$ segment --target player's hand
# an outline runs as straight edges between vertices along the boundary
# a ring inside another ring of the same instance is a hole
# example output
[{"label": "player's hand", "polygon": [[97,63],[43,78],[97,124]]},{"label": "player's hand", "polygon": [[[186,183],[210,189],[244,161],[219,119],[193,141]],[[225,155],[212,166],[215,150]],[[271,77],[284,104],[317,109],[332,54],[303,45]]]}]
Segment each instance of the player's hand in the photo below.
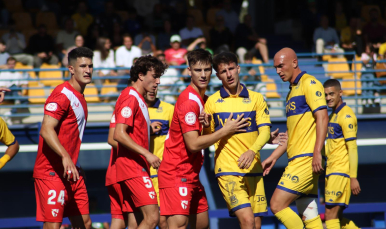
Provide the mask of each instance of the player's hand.
[{"label": "player's hand", "polygon": [[152,134],[156,133],[160,131],[162,127],[162,123],[158,121],[154,121],[156,122],[152,122],[150,126],[151,126],[151,134]]},{"label": "player's hand", "polygon": [[145,157],[148,162],[154,169],[158,169],[160,165],[161,161],[157,156],[149,152]]},{"label": "player's hand", "polygon": [[249,150],[242,154],[238,160],[238,167],[241,169],[248,169],[251,165],[253,161],[255,156],[255,152],[251,150]]},{"label": "player's hand", "polygon": [[223,127],[228,134],[233,134],[237,132],[246,132],[246,127],[250,125],[249,124],[247,121],[250,119],[244,119],[244,113],[240,115],[237,119],[232,119],[233,115],[233,113],[231,113]]},{"label": "player's hand", "polygon": [[65,179],[67,175],[67,181],[69,181],[72,177],[74,182],[75,181],[79,180],[79,175],[78,171],[76,167],[72,161],[70,157],[71,156],[66,156],[62,158],[63,168],[64,166],[64,172],[63,176]]},{"label": "player's hand", "polygon": [[279,145],[280,145],[284,146],[283,145],[287,146],[288,139],[288,135],[286,131],[285,133],[279,133],[278,138],[279,136]]},{"label": "player's hand", "polygon": [[0,87],[0,103],[3,102],[5,96],[5,92],[8,91],[8,92],[11,91],[10,89],[2,87]]},{"label": "player's hand", "polygon": [[267,159],[262,162],[263,176],[264,176],[268,175],[271,170],[275,164],[277,160],[273,158],[269,157]]},{"label": "player's hand", "polygon": [[322,164],[322,156],[320,152],[315,152],[313,153],[312,168],[313,172],[319,175],[323,173],[324,170]]},{"label": "player's hand", "polygon": [[357,179],[358,178],[352,178],[350,179],[351,181],[351,188],[353,195],[358,195],[361,191],[359,183]]},{"label": "player's hand", "polygon": [[210,127],[210,124],[212,116],[209,114],[207,114],[204,110],[200,113],[199,118],[200,125],[201,123],[205,129],[206,128]]},{"label": "player's hand", "polygon": [[279,128],[276,129],[276,130],[270,133],[270,138],[268,142],[270,144],[279,144],[279,136],[278,138],[279,133],[277,132],[279,132]]}]

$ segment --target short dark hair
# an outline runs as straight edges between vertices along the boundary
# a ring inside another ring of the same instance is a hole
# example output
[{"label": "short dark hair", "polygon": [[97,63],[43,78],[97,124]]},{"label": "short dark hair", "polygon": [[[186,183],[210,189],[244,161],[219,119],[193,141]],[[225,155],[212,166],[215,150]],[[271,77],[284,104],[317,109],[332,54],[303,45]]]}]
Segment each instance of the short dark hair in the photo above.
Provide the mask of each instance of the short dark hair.
[{"label": "short dark hair", "polygon": [[234,53],[230,52],[223,52],[221,53],[216,55],[213,59],[213,66],[216,71],[217,71],[219,65],[222,64],[229,64],[233,62],[237,65],[238,65],[238,61],[237,57]]},{"label": "short dark hair", "polygon": [[163,64],[162,62],[155,57],[150,55],[146,55],[148,56],[143,56],[137,59],[137,61],[133,65],[130,70],[130,78],[132,82],[136,82],[138,80],[140,72],[141,73],[145,75],[146,75],[149,70],[150,72],[153,68],[154,70],[156,75],[159,76],[163,75],[168,66]]},{"label": "short dark hair", "polygon": [[4,45],[6,45],[5,41],[4,40],[0,38],[0,43]]},{"label": "short dark hair", "polygon": [[188,64],[189,66],[193,66],[195,64],[199,62],[208,64],[212,65],[213,63],[212,55],[207,50],[201,49],[196,49],[191,51],[187,53]]},{"label": "short dark hair", "polygon": [[133,40],[132,36],[128,33],[124,33],[122,36],[122,39],[123,41],[125,37],[128,37],[132,39]]},{"label": "short dark hair", "polygon": [[341,85],[339,81],[335,79],[330,79],[326,81],[325,81],[324,85],[323,83],[324,88],[332,87],[336,87],[337,89],[341,90]]},{"label": "short dark hair", "polygon": [[78,59],[76,58],[84,57],[92,59],[93,57],[93,51],[90,49],[86,47],[79,47],[72,50],[68,53],[68,62],[70,66],[72,60],[76,61]]},{"label": "short dark hair", "polygon": [[255,55],[251,52],[247,52],[246,54],[245,52],[244,59],[245,60],[252,60],[254,56]]},{"label": "short dark hair", "polygon": [[17,60],[13,57],[11,56],[7,58],[6,63],[10,62],[8,61],[13,61],[17,62]]}]

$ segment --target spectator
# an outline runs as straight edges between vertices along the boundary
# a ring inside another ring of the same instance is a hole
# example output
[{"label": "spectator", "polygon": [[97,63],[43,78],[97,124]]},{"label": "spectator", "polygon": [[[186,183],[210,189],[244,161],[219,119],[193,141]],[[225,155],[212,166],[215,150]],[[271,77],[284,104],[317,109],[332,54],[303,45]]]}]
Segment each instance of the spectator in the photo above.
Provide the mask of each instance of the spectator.
[{"label": "spectator", "polygon": [[47,63],[53,65],[59,64],[58,63],[58,59],[54,54],[54,42],[53,38],[49,35],[47,33],[47,29],[45,25],[41,24],[38,29],[38,33],[32,36],[31,37],[29,43],[29,48],[28,48],[31,54],[34,55],[34,66],[35,68],[39,68],[42,64],[43,63]]},{"label": "spectator", "polygon": [[[350,25],[341,30],[341,45],[345,52],[351,51],[355,51],[358,55],[362,53],[362,38],[361,36],[362,32],[360,28],[360,19],[353,16],[350,20]],[[353,61],[352,60],[354,59],[354,55],[346,55],[347,60]]]},{"label": "spectator", "polygon": [[[115,68],[114,56],[114,52],[111,48],[111,42],[109,38],[99,37],[97,43],[97,48],[94,52],[93,61],[93,67],[96,68]],[[108,69],[104,69],[102,70],[97,70],[93,72],[95,76],[96,75],[100,77],[109,76],[117,76],[117,73],[113,70]],[[96,85],[102,85],[102,81],[100,80],[96,80],[94,81]],[[118,80],[109,80],[115,82]]]},{"label": "spectator", "polygon": [[151,34],[148,27],[143,27],[140,34],[136,35],[134,39],[134,44],[140,48],[142,52],[142,55],[145,55],[150,53],[154,53],[156,50],[155,44],[156,40],[155,36]]},{"label": "spectator", "polygon": [[141,28],[141,23],[139,19],[138,20],[137,12],[135,8],[130,8],[128,11],[128,19],[125,23],[124,27],[126,32],[127,32],[133,36],[135,36],[140,32]]},{"label": "spectator", "polygon": [[28,54],[24,52],[25,47],[26,49],[26,44],[24,35],[22,33],[16,32],[15,24],[14,20],[9,23],[9,32],[5,33],[2,37],[2,40],[5,42],[6,46],[6,51],[18,61],[24,64],[31,66],[33,65],[33,56]]},{"label": "spectator", "polygon": [[328,26],[329,25],[329,21],[327,15],[322,15],[320,23],[321,27],[318,28],[314,31],[313,40],[316,45],[316,53],[320,54],[325,53],[337,52],[338,53],[343,53],[344,51],[343,49],[339,47],[339,39],[337,33],[335,29]]},{"label": "spectator", "polygon": [[89,26],[87,36],[85,38],[85,46],[93,50],[97,49],[96,48],[97,41],[100,36],[101,36],[100,32],[99,27],[96,23],[93,23],[93,24]]},{"label": "spectator", "polygon": [[[170,86],[176,83],[179,79],[178,77],[179,73],[179,72],[176,68],[168,67],[163,75],[160,79],[159,91],[163,93],[159,94],[161,100],[170,103],[175,103],[176,99],[174,95],[163,95],[169,93],[174,93],[178,91],[178,86]],[[166,65],[166,59],[164,54],[160,54],[156,56],[160,61]]]},{"label": "spectator", "polygon": [[[20,97],[22,96],[22,87],[27,87],[28,83],[23,76],[22,73],[14,71],[3,71],[1,72],[0,73],[0,79],[6,79],[9,81],[0,81],[0,87],[2,87],[9,88],[11,91],[4,93],[7,95],[5,96],[17,97],[21,96],[19,97],[21,98],[13,100],[15,104],[28,104],[28,99]],[[7,60],[7,69],[12,70],[15,68],[16,63],[16,59],[13,57],[9,57]],[[6,117],[7,116],[17,113],[17,108],[12,108],[11,111],[5,113]],[[12,120],[8,120],[9,123]],[[27,111],[28,113],[28,107],[27,109],[26,107]]]},{"label": "spectator", "polygon": [[78,47],[83,47],[84,45],[84,39],[82,35],[81,34],[77,34],[79,35],[76,35],[74,41],[75,39],[75,46],[73,46],[69,47],[66,51],[66,53],[63,59],[62,58],[62,62],[63,66],[67,67],[68,63],[68,53],[74,49]]},{"label": "spectator", "polygon": [[211,46],[210,47],[216,52],[214,53],[219,53],[217,49],[221,49],[221,50],[225,49],[229,52],[231,50],[233,37],[232,32],[225,26],[224,21],[224,17],[221,15],[217,15],[215,19],[215,26],[211,29],[209,33],[210,35]]},{"label": "spectator", "polygon": [[252,25],[252,17],[248,14],[244,16],[244,23],[239,24],[236,30],[235,40],[236,52],[240,60],[240,62],[244,62],[244,57],[247,52],[251,52],[255,55],[256,51],[259,50],[259,51],[264,63],[269,63],[268,53],[267,42],[265,38],[261,38],[256,32]]},{"label": "spectator", "polygon": [[170,37],[174,34],[175,34],[172,30],[172,28],[170,20],[165,20],[164,23],[164,30],[160,33],[158,34],[157,41],[157,48],[164,51],[165,50],[169,48],[170,48]]},{"label": "spectator", "polygon": [[77,13],[73,14],[71,18],[72,18],[75,23],[75,29],[80,32],[83,36],[86,36],[87,35],[88,27],[92,24],[94,19],[93,18],[90,14],[87,13],[87,6],[85,2],[79,2],[77,10]]},{"label": "spectator", "polygon": [[119,46],[121,46],[122,42],[122,36],[123,32],[121,25],[117,22],[115,22],[113,26],[113,32],[111,38],[112,46],[115,51]]},{"label": "spectator", "polygon": [[[141,49],[134,45],[133,46],[133,41],[131,36],[128,34],[124,34],[123,37],[123,45],[116,50],[115,58],[116,62],[116,65],[120,67],[125,67],[130,68],[132,65],[135,58],[139,58],[142,54]],[[122,75],[122,73],[127,75],[131,72],[128,70],[124,70],[119,73]]]},{"label": "spectator", "polygon": [[170,44],[172,48],[165,50],[164,54],[165,54],[166,63],[169,65],[173,65],[177,66],[186,63],[186,59],[184,57],[187,52],[188,51],[184,48],[181,48],[181,37],[178,35],[173,35],[170,39]]},{"label": "spectator", "polygon": [[206,39],[204,37],[200,37],[198,38],[194,41],[187,47],[187,51],[191,51],[197,48],[203,49],[207,51],[213,55],[213,50],[211,50],[211,49],[207,47]]},{"label": "spectator", "polygon": [[7,60],[10,56],[8,52],[4,51],[6,50],[6,45],[4,41],[2,40],[0,40],[0,69],[6,69],[7,67]]},{"label": "spectator", "polygon": [[223,3],[223,9],[222,9],[216,13],[216,16],[221,15],[225,21],[225,26],[230,29],[230,30],[234,34],[239,23],[239,21],[238,14],[233,10],[232,9],[231,0],[224,0]]},{"label": "spectator", "polygon": [[172,27],[173,31],[179,31],[184,28],[187,18],[187,12],[184,3],[181,1],[177,1],[175,7],[175,11],[172,11],[171,17]]},{"label": "spectator", "polygon": [[75,45],[74,38],[78,33],[78,32],[74,30],[74,23],[72,19],[70,18],[68,18],[65,22],[64,26],[64,30],[59,31],[57,35],[56,42],[56,47],[59,53],[59,57],[63,58],[65,56],[68,49],[69,48]]},{"label": "spectator", "polygon": [[343,28],[345,28],[347,25],[347,21],[345,13],[343,11],[342,2],[339,1],[335,3],[335,7],[334,22],[335,27],[336,31],[340,34]]},{"label": "spectator", "polygon": [[374,8],[369,11],[370,17],[370,22],[366,24],[364,28],[363,27],[363,32],[364,40],[365,44],[371,43],[376,50],[378,50],[381,45],[385,40],[386,32],[386,27],[380,24],[379,21],[379,12]]},{"label": "spectator", "polygon": [[104,13],[101,13],[95,20],[95,21],[98,25],[101,31],[103,36],[111,37],[113,33],[114,25],[115,23],[119,23],[120,25],[121,21],[120,16],[114,12],[114,3],[111,1],[107,1],[105,4],[105,9]]},{"label": "spectator", "polygon": [[186,27],[182,29],[181,29],[179,33],[182,40],[181,42],[183,47],[186,47],[191,43],[197,38],[203,36],[203,33],[201,29],[197,27],[194,27],[195,21],[194,17],[188,14],[186,22]]},{"label": "spectator", "polygon": [[[364,105],[367,107],[374,105],[374,103],[372,97],[373,97],[376,90],[374,90],[375,86],[374,81],[375,79],[374,72],[363,72],[361,76],[362,90],[362,105]],[[377,58],[373,44],[369,43],[366,46],[365,52],[361,54],[362,67],[362,71],[370,70],[370,71],[374,70]]]},{"label": "spectator", "polygon": [[[256,66],[251,66],[245,67],[241,67],[240,72],[244,75],[241,80],[246,85],[248,89],[256,91],[260,93],[265,97],[266,93],[266,84],[261,80],[260,71],[258,67]],[[244,57],[244,64],[252,64],[253,57],[254,57],[253,53],[247,52]]]}]

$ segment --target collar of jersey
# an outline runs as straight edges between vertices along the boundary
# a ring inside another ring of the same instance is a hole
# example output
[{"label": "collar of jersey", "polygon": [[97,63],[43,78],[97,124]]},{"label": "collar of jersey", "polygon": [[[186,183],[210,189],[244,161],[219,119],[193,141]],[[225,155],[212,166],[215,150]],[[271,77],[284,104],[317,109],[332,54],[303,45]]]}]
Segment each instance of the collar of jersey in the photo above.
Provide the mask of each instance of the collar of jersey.
[{"label": "collar of jersey", "polygon": [[299,84],[298,83],[303,75],[307,73],[306,71],[302,71],[296,78],[293,84],[292,85],[290,85],[290,89],[291,87],[293,85]]},{"label": "collar of jersey", "polygon": [[[240,84],[243,88],[239,95],[238,96],[240,97],[249,98],[249,94],[247,89],[245,85],[244,84]],[[221,87],[220,92],[220,94],[222,98],[226,98],[230,96],[228,92],[223,88],[225,87]]]},{"label": "collar of jersey", "polygon": [[158,98],[156,98],[156,100],[155,104],[151,107],[155,108],[159,108],[161,100]]},{"label": "collar of jersey", "polygon": [[345,106],[346,106],[346,103],[345,102],[341,104],[334,112],[336,114],[338,114],[341,109]]}]

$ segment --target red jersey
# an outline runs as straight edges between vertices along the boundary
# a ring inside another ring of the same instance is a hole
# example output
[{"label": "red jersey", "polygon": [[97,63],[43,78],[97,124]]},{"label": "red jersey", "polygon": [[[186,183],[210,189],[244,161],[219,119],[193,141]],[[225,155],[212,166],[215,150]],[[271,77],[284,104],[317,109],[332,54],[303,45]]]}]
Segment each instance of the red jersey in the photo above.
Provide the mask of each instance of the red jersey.
[{"label": "red jersey", "polygon": [[[82,94],[77,91],[67,82],[65,82],[55,88],[47,99],[44,108],[44,114],[52,117],[58,120],[59,123],[55,130],[60,143],[70,156],[74,164],[78,167],[80,167],[77,163],[82,139],[87,120],[88,113],[86,100]],[[54,152],[48,145],[40,135],[39,140],[38,151],[34,168],[33,177],[40,179],[57,180],[62,178],[64,170],[61,157]]]},{"label": "red jersey", "polygon": [[[127,134],[139,145],[148,150],[149,150],[150,130],[150,120],[147,106],[142,95],[137,92],[133,87],[129,87],[124,89],[116,102],[115,111],[116,124],[122,123],[128,125]],[[130,151],[125,147],[119,143],[118,144],[116,166],[117,182],[140,176],[149,176],[149,164],[143,156],[135,152]]]},{"label": "red jersey", "polygon": [[[109,165],[107,169],[106,175],[106,179],[105,186],[108,186],[117,183],[116,180],[116,167],[117,151],[113,146],[111,149]],[[115,115],[114,111],[112,115],[109,128],[115,128],[116,124]]]},{"label": "red jersey", "polygon": [[176,103],[171,125],[165,143],[163,157],[158,173],[159,185],[160,188],[187,186],[194,187],[200,186],[199,175],[204,159],[203,152],[192,153],[187,150],[183,136],[183,134],[191,131],[198,131],[201,136],[202,130],[202,126],[199,122],[198,118],[203,108],[204,102],[199,94],[189,85],[180,95]]},{"label": "red jersey", "polygon": [[183,48],[181,48],[177,50],[171,48],[166,50],[165,49],[164,55],[165,53],[165,59],[168,63],[173,61],[178,63],[180,65],[184,64],[186,61],[184,57],[184,56],[187,52],[187,50]]}]

